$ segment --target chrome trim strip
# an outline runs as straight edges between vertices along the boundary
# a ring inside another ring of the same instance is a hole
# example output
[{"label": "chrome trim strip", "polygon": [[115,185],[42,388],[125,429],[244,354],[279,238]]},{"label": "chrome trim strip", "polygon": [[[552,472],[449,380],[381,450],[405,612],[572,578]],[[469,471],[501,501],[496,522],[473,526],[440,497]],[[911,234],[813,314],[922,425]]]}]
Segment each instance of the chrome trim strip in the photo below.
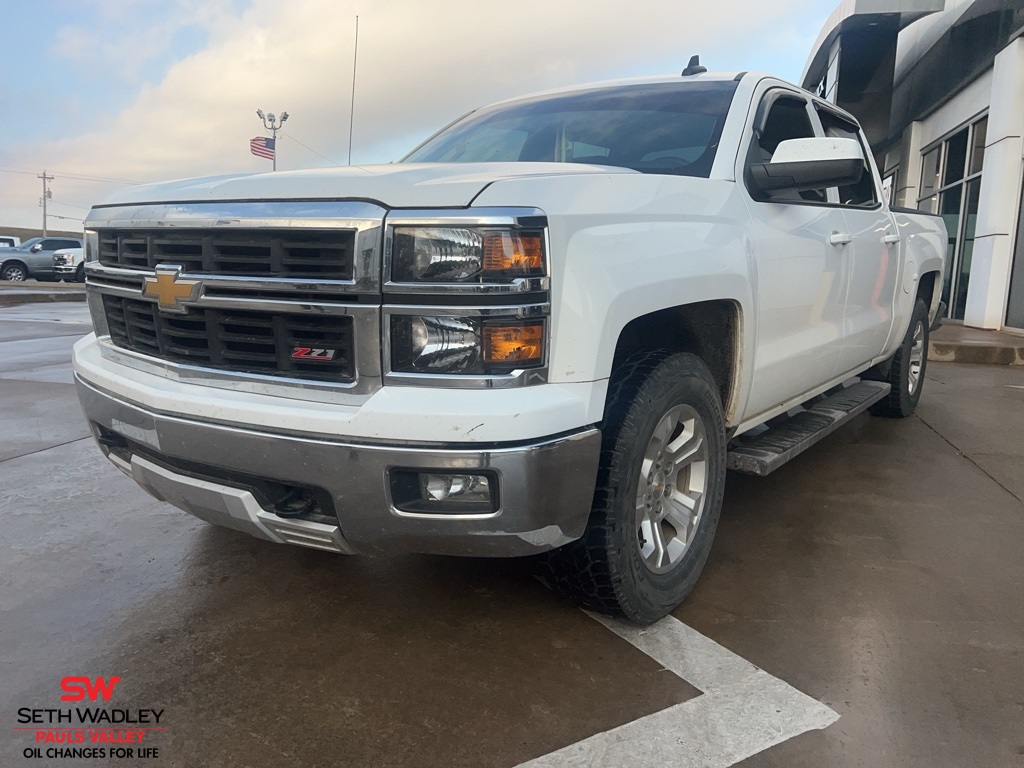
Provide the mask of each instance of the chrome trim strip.
[{"label": "chrome trim strip", "polygon": [[[392,211],[387,214],[384,224],[384,280],[383,289],[385,293],[426,294],[499,295],[546,291],[550,289],[550,244],[548,239],[547,216],[542,210],[533,208],[489,208],[483,207],[455,211],[407,210]],[[393,281],[391,277],[392,271],[392,248],[395,228],[412,226],[437,227],[518,227],[543,228],[543,233],[547,274],[538,277],[518,278],[509,283],[414,283]],[[542,219],[543,223],[527,221],[529,219]]]},{"label": "chrome trim strip", "polygon": [[274,201],[270,202],[213,202],[142,204],[92,208],[85,222],[87,229],[119,228],[194,228],[199,229],[260,228],[351,229],[363,221],[379,227],[386,210],[378,205],[361,201]]},{"label": "chrome trim strip", "polygon": [[384,293],[415,294],[441,294],[445,295],[460,294],[486,294],[511,295],[523,293],[542,292],[550,289],[550,277],[515,278],[511,283],[490,284],[470,283],[415,283],[388,281],[384,283]]},{"label": "chrome trim strip", "polygon": [[[378,307],[373,305],[324,301],[295,300],[248,297],[243,293],[237,296],[206,296],[204,283],[202,294],[194,301],[182,302],[183,306],[201,308],[223,308],[299,314],[329,315],[353,315],[367,311],[377,312]],[[141,294],[141,283],[138,287],[99,282],[93,279],[89,283],[93,293],[113,295],[149,303],[157,303],[155,298]],[[179,277],[185,277],[185,273],[180,273]],[[202,279],[200,275],[194,279]]]},{"label": "chrome trim strip", "polygon": [[[201,273],[182,270],[178,275],[183,278],[200,280],[220,290],[326,293],[349,293],[356,284],[354,280],[328,280],[298,279],[283,277],[266,277]],[[85,268],[90,284],[103,285],[102,281],[112,279],[135,282],[141,287],[145,277],[156,275],[156,269],[129,269],[104,265],[97,262],[91,262]],[[172,266],[169,261],[159,266]]]},{"label": "chrome trim strip", "polygon": [[547,317],[550,313],[550,303],[541,303],[524,305],[486,306],[466,306],[403,305],[383,305],[384,315],[412,315],[474,317],[505,317],[521,319],[538,318]]},{"label": "chrome trim strip", "polygon": [[[385,223],[389,226],[513,226],[518,227],[525,226],[538,227],[546,225],[546,214],[541,209],[526,207],[475,207],[463,209],[400,209],[389,211]],[[530,218],[535,219],[540,218],[545,220],[543,224],[522,221]]]},{"label": "chrome trim strip", "polygon": [[[550,305],[545,303],[531,305],[488,307],[445,307],[413,305],[384,305],[383,310],[383,336],[382,341],[384,373],[384,383],[411,386],[430,386],[463,389],[490,389],[518,387],[548,383],[548,358],[550,342]],[[536,318],[545,320],[545,358],[541,367],[515,370],[507,374],[477,375],[409,373],[392,371],[391,339],[392,335],[391,320],[395,315],[405,316],[409,315],[475,317],[500,317],[518,319]]]},{"label": "chrome trim strip", "polygon": [[155,274],[155,270],[146,269],[142,270],[129,269],[102,265],[97,261],[87,262],[85,269],[87,278],[103,279],[104,278],[114,278],[128,280],[137,280],[141,288],[144,277]]}]

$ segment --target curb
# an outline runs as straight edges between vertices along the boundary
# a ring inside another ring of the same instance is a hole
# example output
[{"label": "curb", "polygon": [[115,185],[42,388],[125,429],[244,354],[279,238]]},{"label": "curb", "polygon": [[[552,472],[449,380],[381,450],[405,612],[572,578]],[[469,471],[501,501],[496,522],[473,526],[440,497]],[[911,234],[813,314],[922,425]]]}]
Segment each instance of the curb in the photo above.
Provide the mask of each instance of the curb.
[{"label": "curb", "polygon": [[1000,346],[960,342],[942,342],[930,341],[929,346],[928,360],[935,362],[948,362],[970,364],[1011,366],[1024,366],[1024,343],[1018,346]]},{"label": "curb", "polygon": [[9,293],[0,292],[0,307],[21,305],[32,303],[67,302],[86,302],[86,292],[51,292],[41,291],[39,292]]}]

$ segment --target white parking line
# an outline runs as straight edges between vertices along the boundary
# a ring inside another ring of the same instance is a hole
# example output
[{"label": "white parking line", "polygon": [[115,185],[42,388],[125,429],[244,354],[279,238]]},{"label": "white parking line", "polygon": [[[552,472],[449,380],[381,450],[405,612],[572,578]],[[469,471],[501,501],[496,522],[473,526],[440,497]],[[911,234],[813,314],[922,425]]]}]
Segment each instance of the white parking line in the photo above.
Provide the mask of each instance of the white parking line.
[{"label": "white parking line", "polygon": [[691,768],[727,768],[761,751],[810,730],[823,729],[840,718],[836,712],[779,679],[767,673],[671,616],[644,630],[627,626],[605,617],[591,614],[597,621],[703,692],[700,696],[584,740],[522,764],[518,768],[563,768],[574,766],[593,768],[640,768],[644,766]]}]

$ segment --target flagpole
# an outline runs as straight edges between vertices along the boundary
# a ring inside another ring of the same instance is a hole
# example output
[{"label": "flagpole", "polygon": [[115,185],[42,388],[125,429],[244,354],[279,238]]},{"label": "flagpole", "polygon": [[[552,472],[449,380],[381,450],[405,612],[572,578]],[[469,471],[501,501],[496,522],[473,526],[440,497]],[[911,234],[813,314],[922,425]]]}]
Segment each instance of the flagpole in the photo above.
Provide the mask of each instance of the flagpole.
[{"label": "flagpole", "polygon": [[353,129],[354,123],[354,106],[356,82],[356,73],[358,49],[359,18],[356,14],[355,21],[355,36],[353,66],[350,112],[350,124],[348,148],[348,165],[351,165]]},{"label": "flagpole", "polygon": [[[271,157],[273,165],[271,170],[276,171],[277,144],[277,132],[283,129],[283,125],[288,119],[290,115],[286,112],[282,112],[279,119],[272,113],[265,114],[261,109],[257,109],[256,114],[263,123],[265,130],[270,131],[272,135],[271,140],[273,144]],[[255,154],[255,150],[251,150]]]}]

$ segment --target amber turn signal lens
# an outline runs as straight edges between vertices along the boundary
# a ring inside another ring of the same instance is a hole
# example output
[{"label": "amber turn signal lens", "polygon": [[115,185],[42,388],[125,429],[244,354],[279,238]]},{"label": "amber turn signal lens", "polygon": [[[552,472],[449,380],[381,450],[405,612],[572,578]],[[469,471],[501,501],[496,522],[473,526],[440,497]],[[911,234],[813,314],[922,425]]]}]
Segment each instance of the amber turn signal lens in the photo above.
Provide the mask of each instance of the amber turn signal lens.
[{"label": "amber turn signal lens", "polygon": [[483,267],[486,272],[497,272],[528,275],[544,273],[544,261],[542,239],[539,234],[512,232],[486,233],[484,240],[484,252]]},{"label": "amber turn signal lens", "polygon": [[486,325],[483,329],[483,362],[490,364],[539,364],[543,359],[544,327],[543,323],[534,322],[529,324],[505,325]]}]

